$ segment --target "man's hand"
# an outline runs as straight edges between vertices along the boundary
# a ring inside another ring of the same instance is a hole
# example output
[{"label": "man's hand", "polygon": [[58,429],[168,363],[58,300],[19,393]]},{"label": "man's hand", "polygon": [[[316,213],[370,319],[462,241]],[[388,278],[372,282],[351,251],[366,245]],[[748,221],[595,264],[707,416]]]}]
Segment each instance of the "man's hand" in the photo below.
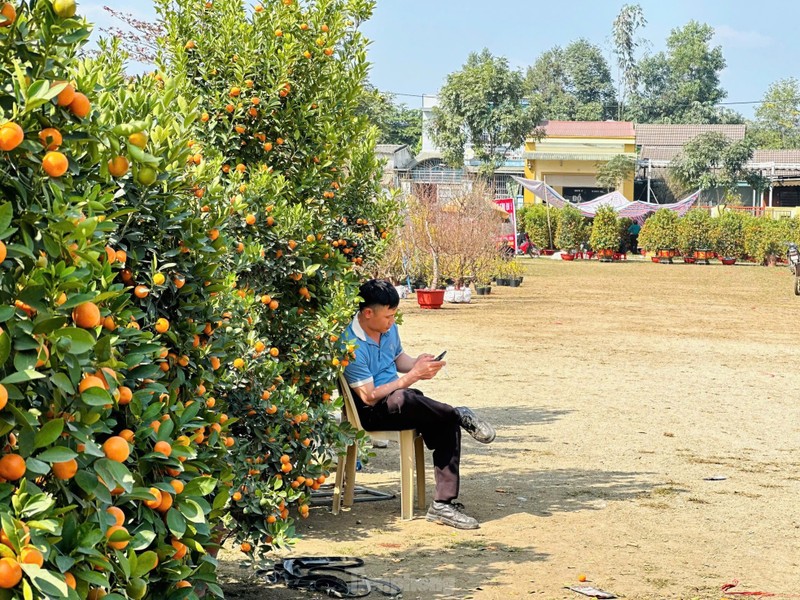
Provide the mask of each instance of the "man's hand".
[{"label": "man's hand", "polygon": [[446,363],[446,361],[435,361],[433,356],[428,354],[424,354],[419,356],[409,374],[419,380],[428,380],[433,378]]}]

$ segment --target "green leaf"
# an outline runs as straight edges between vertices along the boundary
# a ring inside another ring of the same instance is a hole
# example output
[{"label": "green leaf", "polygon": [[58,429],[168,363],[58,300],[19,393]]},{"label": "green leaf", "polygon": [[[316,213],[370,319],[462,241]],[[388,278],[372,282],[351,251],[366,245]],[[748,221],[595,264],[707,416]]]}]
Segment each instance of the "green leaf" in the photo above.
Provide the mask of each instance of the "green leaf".
[{"label": "green leaf", "polygon": [[183,493],[186,496],[205,496],[213,492],[217,484],[217,479],[205,476],[203,477],[194,477],[185,487]]},{"label": "green leaf", "polygon": [[94,466],[95,471],[103,480],[106,486],[110,491],[118,485],[122,487],[125,492],[131,492],[134,481],[133,477],[129,470],[121,463],[104,458],[95,461]]},{"label": "green leaf", "polygon": [[75,388],[72,384],[71,380],[63,373],[56,373],[52,379],[53,383],[60,389],[67,394],[71,395],[75,393]]},{"label": "green leaf", "polygon": [[37,379],[44,378],[45,375],[29,368],[28,370],[18,372],[14,373],[3,379],[0,383],[5,384],[16,383],[20,383]]},{"label": "green leaf", "polygon": [[44,494],[38,494],[30,499],[24,506],[19,513],[19,516],[27,518],[39,514],[45,513],[53,508],[55,501],[52,497]]},{"label": "green leaf", "polygon": [[47,449],[36,456],[36,458],[47,463],[64,462],[72,459],[77,458],[78,454],[74,451],[66,447],[59,446]]},{"label": "green leaf", "polygon": [[64,423],[63,419],[60,418],[47,421],[36,434],[34,440],[34,448],[40,448],[49,446],[57,440],[63,431]]},{"label": "green leaf", "polygon": [[147,551],[138,555],[136,567],[131,571],[131,577],[142,577],[154,569],[158,564],[158,558],[156,553],[152,551]]},{"label": "green leaf", "polygon": [[0,322],[5,322],[14,316],[15,312],[15,308],[12,306],[4,305],[0,307]]},{"label": "green leaf", "polygon": [[13,208],[11,204],[7,202],[0,205],[0,236],[8,229],[13,217]]},{"label": "green leaf", "polygon": [[[150,546],[155,539],[157,535],[155,531],[146,529],[143,529],[136,532],[129,546],[130,547],[137,551],[142,550]],[[141,554],[139,559],[141,562]]]},{"label": "green leaf", "polygon": [[37,321],[32,332],[34,335],[39,334],[48,334],[63,326],[67,321],[66,317],[61,316]]},{"label": "green leaf", "polygon": [[88,331],[80,328],[72,327],[67,327],[53,332],[50,337],[55,340],[66,338],[71,341],[71,346],[69,351],[74,354],[82,354],[92,349],[96,342],[95,337]]},{"label": "green leaf", "polygon": [[33,252],[26,246],[19,244],[7,244],[7,255],[10,257],[22,257],[35,258]]},{"label": "green leaf", "polygon": [[87,406],[104,406],[109,404],[113,404],[113,400],[109,392],[102,388],[98,387],[91,387],[81,393],[81,399]]},{"label": "green leaf", "polygon": [[174,508],[170,508],[167,513],[166,524],[174,536],[179,539],[183,537],[187,527],[186,521],[179,511]]},{"label": "green leaf", "polygon": [[195,523],[200,523],[204,522],[205,518],[203,511],[199,505],[191,499],[188,499],[180,504],[179,509],[182,515],[189,521]]},{"label": "green leaf", "polygon": [[50,471],[50,465],[46,463],[34,458],[28,457],[26,460],[27,471],[39,475],[47,475]]},{"label": "green leaf", "polygon": [[68,596],[69,589],[65,581],[56,577],[48,570],[33,564],[21,563],[20,565],[34,586],[47,596],[52,597],[63,598]]},{"label": "green leaf", "polygon": [[10,336],[4,331],[0,335],[0,366],[4,365],[8,358],[10,354],[11,344]]}]

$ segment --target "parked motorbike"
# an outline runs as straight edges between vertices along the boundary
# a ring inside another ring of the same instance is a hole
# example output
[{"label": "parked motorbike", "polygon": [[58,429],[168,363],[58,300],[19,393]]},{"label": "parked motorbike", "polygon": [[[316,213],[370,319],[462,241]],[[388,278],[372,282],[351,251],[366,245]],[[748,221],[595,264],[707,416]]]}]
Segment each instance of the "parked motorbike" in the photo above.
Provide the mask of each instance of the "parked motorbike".
[{"label": "parked motorbike", "polygon": [[795,281],[794,290],[796,295],[800,295],[800,251],[795,243],[789,243],[787,251],[787,260],[790,271],[795,277]]},{"label": "parked motorbike", "polygon": [[527,234],[519,234],[517,239],[518,255],[527,255],[532,258],[541,256],[540,251],[531,241]]}]

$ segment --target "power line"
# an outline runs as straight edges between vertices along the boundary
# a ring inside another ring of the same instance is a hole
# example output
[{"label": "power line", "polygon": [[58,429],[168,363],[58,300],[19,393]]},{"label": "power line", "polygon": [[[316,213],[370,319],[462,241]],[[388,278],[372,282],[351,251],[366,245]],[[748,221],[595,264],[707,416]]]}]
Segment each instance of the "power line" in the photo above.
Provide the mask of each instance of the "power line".
[{"label": "power line", "polygon": [[[438,95],[434,94],[416,94],[399,92],[383,91],[382,93],[388,94],[392,96],[396,96],[420,98],[432,98],[439,99]],[[771,101],[759,100],[753,101],[738,101],[718,102],[713,105],[715,106],[745,105],[761,104]],[[608,105],[605,107],[616,106],[614,105]]]}]

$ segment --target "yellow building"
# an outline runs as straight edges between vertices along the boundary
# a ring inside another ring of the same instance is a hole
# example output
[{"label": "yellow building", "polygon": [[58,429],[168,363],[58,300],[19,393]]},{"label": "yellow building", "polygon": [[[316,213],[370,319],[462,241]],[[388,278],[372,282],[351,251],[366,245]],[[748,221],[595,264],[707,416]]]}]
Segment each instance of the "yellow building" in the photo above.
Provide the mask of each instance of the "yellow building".
[{"label": "yellow building", "polygon": [[[546,135],[541,140],[527,139],[525,145],[525,177],[546,182],[566,199],[581,202],[590,200],[611,190],[599,186],[596,178],[599,167],[616,155],[622,154],[636,160],[635,130],[632,122],[610,121],[589,122],[579,121],[546,121],[540,127]],[[629,201],[634,199],[634,172],[618,189]],[[532,193],[526,190],[524,194],[525,204],[537,201]]]}]

